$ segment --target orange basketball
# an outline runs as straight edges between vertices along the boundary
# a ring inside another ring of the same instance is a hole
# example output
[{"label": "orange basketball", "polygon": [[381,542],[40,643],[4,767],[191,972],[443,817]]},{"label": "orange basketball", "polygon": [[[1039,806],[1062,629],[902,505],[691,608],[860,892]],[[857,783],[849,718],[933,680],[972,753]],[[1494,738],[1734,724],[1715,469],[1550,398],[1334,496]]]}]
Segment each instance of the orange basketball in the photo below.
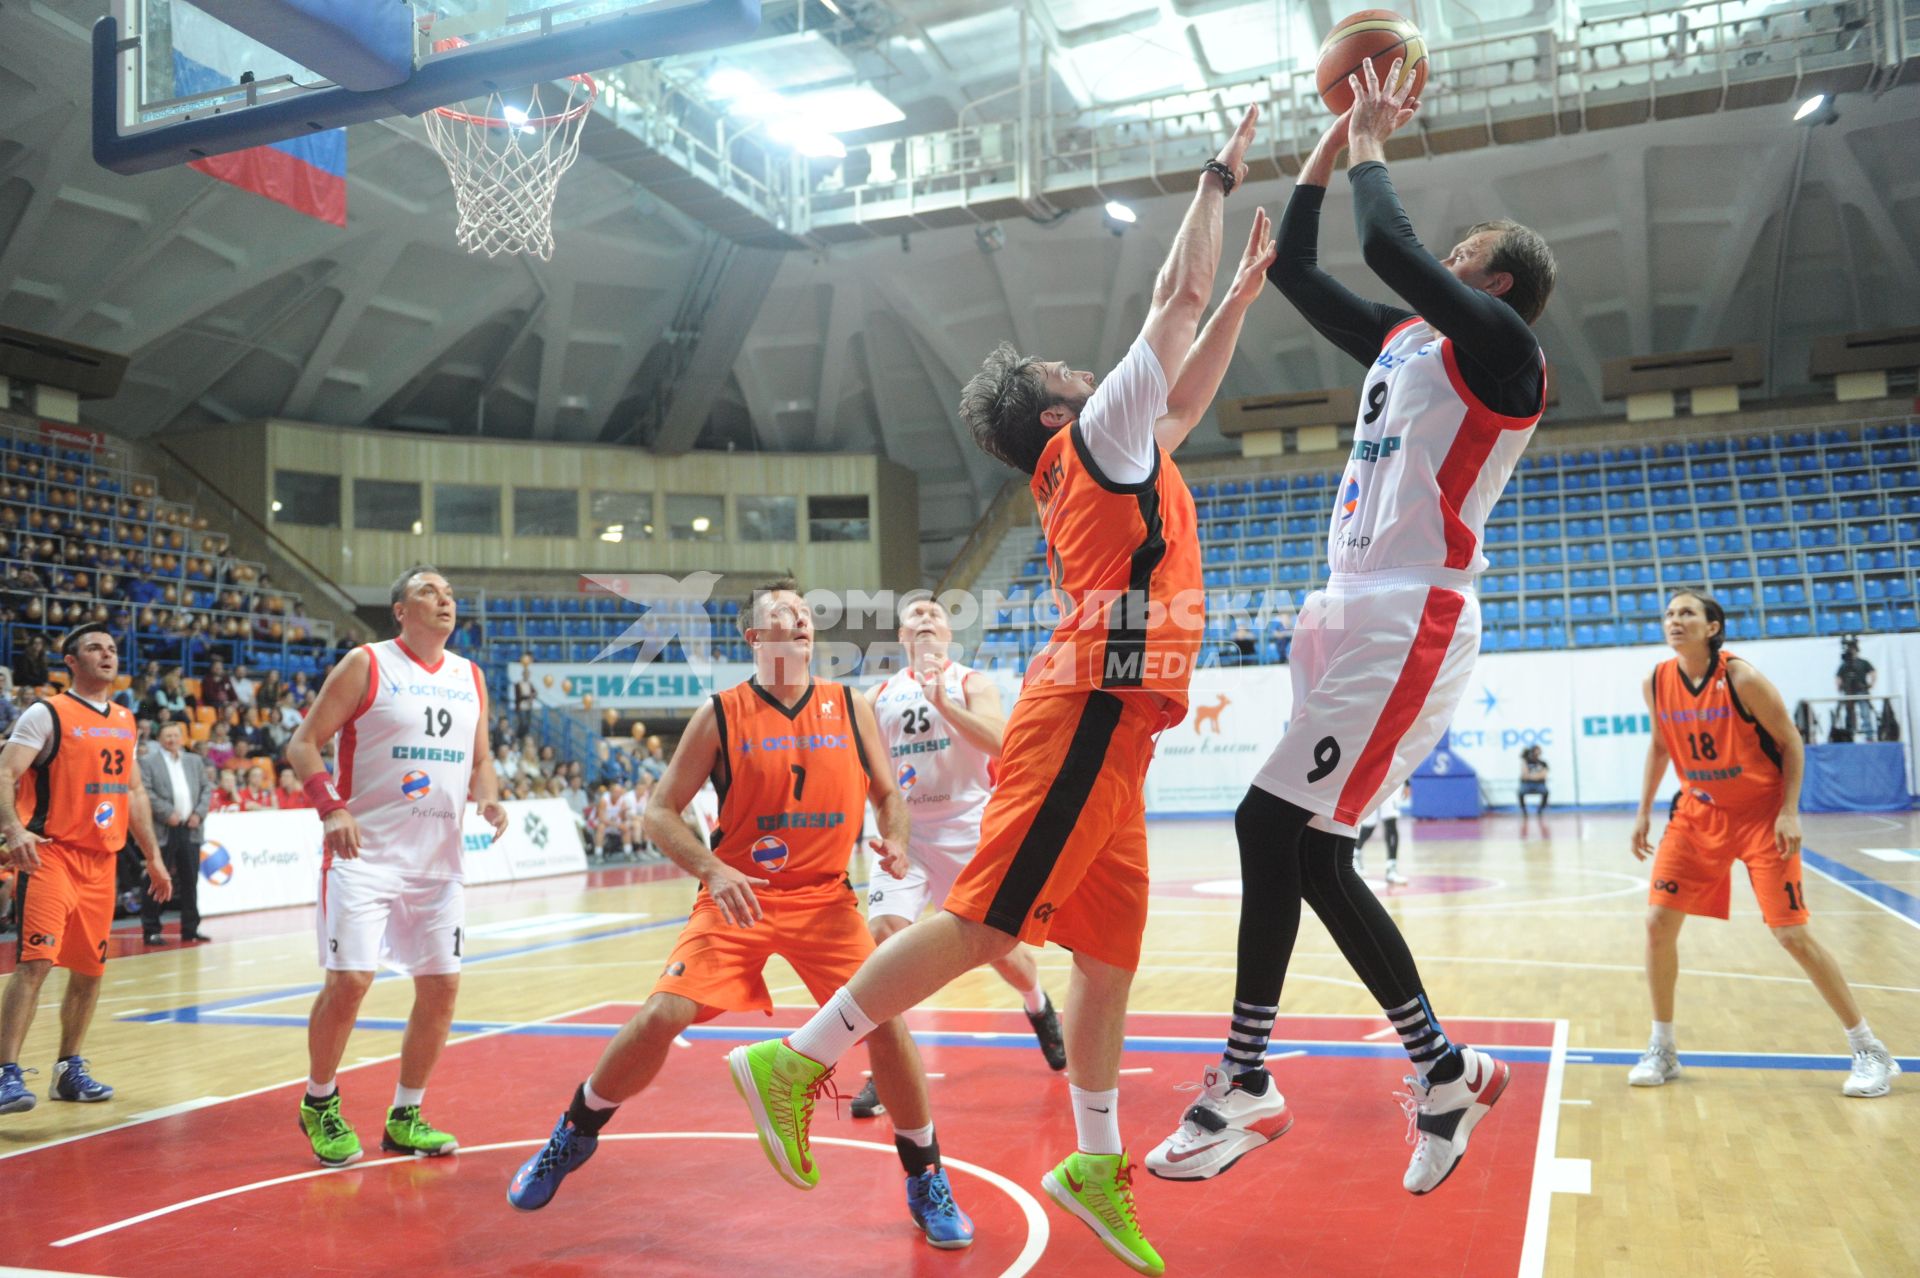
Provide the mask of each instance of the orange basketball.
[{"label": "orange basketball", "polygon": [[1319,95],[1335,116],[1351,108],[1354,95],[1347,81],[1349,75],[1362,75],[1361,63],[1371,60],[1383,85],[1396,58],[1405,59],[1401,78],[1412,77],[1414,98],[1423,90],[1429,66],[1426,46],[1419,30],[1412,22],[1389,10],[1372,9],[1355,12],[1335,25],[1317,55],[1316,81]]}]

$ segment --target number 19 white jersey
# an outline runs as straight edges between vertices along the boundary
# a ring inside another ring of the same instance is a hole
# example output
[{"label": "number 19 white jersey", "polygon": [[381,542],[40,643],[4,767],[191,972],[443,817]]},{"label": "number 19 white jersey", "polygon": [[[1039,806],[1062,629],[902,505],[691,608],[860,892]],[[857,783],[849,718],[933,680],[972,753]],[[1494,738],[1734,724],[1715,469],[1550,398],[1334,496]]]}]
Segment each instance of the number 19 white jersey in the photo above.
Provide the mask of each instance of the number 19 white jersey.
[{"label": "number 19 white jersey", "polygon": [[1363,382],[1351,457],[1339,483],[1329,527],[1328,559],[1333,574],[1349,574],[1436,568],[1477,575],[1488,566],[1482,548],[1485,521],[1513,472],[1541,414],[1518,418],[1496,414],[1467,389],[1452,342],[1417,316],[1391,331]]},{"label": "number 19 white jersey", "polygon": [[365,646],[372,663],[369,693],[340,733],[337,788],[359,826],[361,859],[418,878],[462,879],[462,820],[475,762],[472,756],[485,701],[481,674],[476,664],[447,650],[434,666],[423,665],[396,639]]}]

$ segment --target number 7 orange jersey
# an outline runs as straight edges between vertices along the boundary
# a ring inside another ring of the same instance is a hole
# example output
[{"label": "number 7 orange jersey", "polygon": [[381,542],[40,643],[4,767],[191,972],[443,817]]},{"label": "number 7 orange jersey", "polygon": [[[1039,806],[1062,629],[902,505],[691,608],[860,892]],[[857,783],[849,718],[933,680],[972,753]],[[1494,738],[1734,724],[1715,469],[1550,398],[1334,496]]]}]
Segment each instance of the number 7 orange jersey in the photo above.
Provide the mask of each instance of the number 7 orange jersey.
[{"label": "number 7 orange jersey", "polygon": [[1653,676],[1654,729],[1661,734],[1682,784],[1691,796],[1730,812],[1777,812],[1782,798],[1781,748],[1740,701],[1727,674],[1728,663],[1737,658],[1724,650],[1717,653],[1698,686],[1689,682],[1675,657],[1658,665]]},{"label": "number 7 orange jersey", "polygon": [[713,779],[720,799],[720,823],[712,838],[715,856],[738,871],[770,882],[766,891],[780,892],[841,884],[861,831],[869,781],[850,691],[840,684],[815,680],[797,704],[788,709],[752,679],[713,696],[720,743]]}]

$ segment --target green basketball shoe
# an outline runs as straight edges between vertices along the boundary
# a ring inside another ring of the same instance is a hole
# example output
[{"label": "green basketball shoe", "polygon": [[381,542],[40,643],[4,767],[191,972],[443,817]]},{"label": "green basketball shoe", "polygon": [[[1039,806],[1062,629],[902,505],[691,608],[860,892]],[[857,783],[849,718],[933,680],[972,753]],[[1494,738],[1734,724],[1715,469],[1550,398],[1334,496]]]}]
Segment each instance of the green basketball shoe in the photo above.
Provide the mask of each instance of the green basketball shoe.
[{"label": "green basketball shoe", "polygon": [[1164,1262],[1139,1229],[1132,1189],[1132,1168],[1125,1155],[1096,1155],[1076,1151],[1043,1177],[1043,1187],[1058,1206],[1088,1225],[1112,1254],[1137,1272],[1148,1275],[1164,1274]]},{"label": "green basketball shoe", "polygon": [[396,1106],[389,1109],[381,1141],[381,1148],[386,1152],[411,1154],[417,1157],[436,1157],[454,1153],[458,1147],[456,1138],[449,1133],[438,1130],[423,1120],[419,1106]]},{"label": "green basketball shoe", "polygon": [[810,1155],[809,1131],[815,1103],[828,1090],[834,1070],[788,1048],[784,1039],[772,1039],[730,1051],[727,1058],[734,1085],[751,1112],[764,1154],[783,1179],[805,1191],[818,1184],[819,1172]]},{"label": "green basketball shoe", "polygon": [[315,1156],[321,1164],[330,1167],[341,1167],[359,1160],[363,1155],[361,1143],[341,1112],[341,1094],[337,1089],[332,1095],[316,1103],[311,1097],[303,1096],[299,1109],[301,1127],[309,1139]]}]

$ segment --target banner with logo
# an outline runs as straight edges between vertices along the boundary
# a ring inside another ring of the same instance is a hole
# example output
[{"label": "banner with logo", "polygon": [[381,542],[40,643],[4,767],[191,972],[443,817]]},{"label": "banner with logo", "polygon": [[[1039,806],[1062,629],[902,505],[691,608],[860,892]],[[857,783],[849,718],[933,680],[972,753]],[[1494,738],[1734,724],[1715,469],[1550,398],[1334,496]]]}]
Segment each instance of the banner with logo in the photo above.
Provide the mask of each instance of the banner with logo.
[{"label": "banner with logo", "polygon": [[[206,838],[201,851],[199,905],[203,915],[218,915],[314,903],[319,887],[321,823],[312,808],[285,811],[209,814],[205,824]],[[490,827],[470,805],[463,829],[466,878],[471,885],[584,871],[587,859],[570,811],[562,799],[507,801],[508,828],[496,844]]]},{"label": "banner with logo", "polygon": [[1287,666],[1197,670],[1192,683],[1190,707],[1186,719],[1161,734],[1147,775],[1146,800],[1150,812],[1230,812],[1241,803],[1254,775],[1276,746],[1291,712],[1291,681]]},{"label": "banner with logo", "polygon": [[536,694],[541,702],[559,708],[691,711],[718,690],[746,681],[755,671],[751,663],[715,663],[698,669],[683,663],[651,662],[634,669],[628,656],[617,654],[605,662],[534,663],[531,668]]}]

